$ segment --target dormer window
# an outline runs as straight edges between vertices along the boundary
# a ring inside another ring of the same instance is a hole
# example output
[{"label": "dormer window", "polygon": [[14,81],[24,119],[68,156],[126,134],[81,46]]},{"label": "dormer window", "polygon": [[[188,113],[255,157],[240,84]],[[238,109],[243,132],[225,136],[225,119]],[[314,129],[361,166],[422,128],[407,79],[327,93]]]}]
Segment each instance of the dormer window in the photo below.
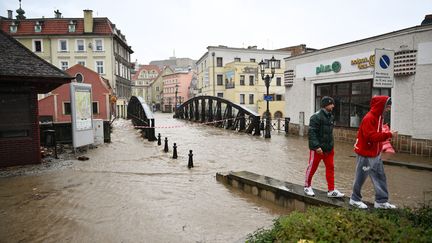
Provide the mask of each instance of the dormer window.
[{"label": "dormer window", "polygon": [[34,28],[35,32],[41,32],[42,30],[43,21],[36,21],[35,24]]},{"label": "dormer window", "polygon": [[18,22],[16,21],[12,21],[10,25],[10,33],[16,33],[17,31],[18,26]]},{"label": "dormer window", "polygon": [[70,20],[68,26],[68,31],[71,32],[75,32],[76,30],[76,21],[72,20]]}]

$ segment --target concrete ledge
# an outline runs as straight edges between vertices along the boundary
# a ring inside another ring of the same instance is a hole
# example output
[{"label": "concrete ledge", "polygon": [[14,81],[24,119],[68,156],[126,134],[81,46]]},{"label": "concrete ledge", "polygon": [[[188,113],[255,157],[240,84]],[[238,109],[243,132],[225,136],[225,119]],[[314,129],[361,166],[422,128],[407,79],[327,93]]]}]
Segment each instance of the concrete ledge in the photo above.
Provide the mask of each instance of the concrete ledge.
[{"label": "concrete ledge", "polygon": [[326,191],[314,189],[315,195],[314,197],[306,196],[303,190],[303,186],[287,182],[246,171],[239,171],[241,172],[217,173],[215,178],[220,182],[261,198],[262,199],[272,202],[278,205],[289,209],[290,210],[297,210],[304,211],[309,206],[321,206],[344,207],[349,207],[349,197],[337,198],[328,198]]},{"label": "concrete ledge", "polygon": [[387,165],[405,166],[405,167],[413,169],[427,170],[432,171],[432,167],[431,165],[415,163],[405,162],[396,161],[392,160],[383,160],[383,163]]}]

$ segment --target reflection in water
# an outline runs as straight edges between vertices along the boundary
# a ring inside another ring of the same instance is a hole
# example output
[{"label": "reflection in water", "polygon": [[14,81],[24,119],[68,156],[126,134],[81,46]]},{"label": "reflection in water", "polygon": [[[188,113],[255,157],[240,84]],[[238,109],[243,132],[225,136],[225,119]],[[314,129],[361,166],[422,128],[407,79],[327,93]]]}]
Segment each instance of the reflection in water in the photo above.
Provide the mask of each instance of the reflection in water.
[{"label": "reflection in water", "polygon": [[[157,114],[156,126],[175,125],[180,127],[173,129],[156,129],[164,137],[169,138],[170,153],[163,153],[163,147],[141,138],[139,132],[132,129],[129,121],[116,121],[111,143],[90,151],[86,154],[91,160],[62,163],[63,167],[54,167],[38,173],[29,173],[25,176],[4,177],[0,179],[0,241],[32,241],[55,242],[60,241],[115,242],[235,242],[258,228],[271,225],[273,218],[288,211],[216,182],[215,177],[216,172],[245,170],[302,185],[308,157],[307,139],[274,134],[270,140],[173,119],[167,114]],[[423,201],[423,192],[432,191],[432,172],[408,169],[394,166],[385,166],[388,179],[391,201],[399,205],[413,206]],[[355,165],[351,144],[337,143],[335,157],[336,187],[350,195]],[[326,189],[324,165],[320,165],[313,182],[314,187]],[[373,201],[373,188],[369,179],[364,187],[365,200]],[[195,168],[187,170],[188,150],[193,150]],[[178,160],[171,159],[173,142],[177,143]]]}]

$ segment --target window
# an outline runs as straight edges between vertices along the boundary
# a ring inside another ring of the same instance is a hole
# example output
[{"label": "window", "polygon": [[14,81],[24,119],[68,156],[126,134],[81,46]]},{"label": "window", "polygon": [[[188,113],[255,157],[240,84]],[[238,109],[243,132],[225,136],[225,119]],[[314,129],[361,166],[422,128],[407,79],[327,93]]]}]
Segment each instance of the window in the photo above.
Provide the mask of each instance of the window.
[{"label": "window", "polygon": [[36,21],[35,24],[34,28],[35,32],[41,32],[42,30],[42,23],[38,21]]},{"label": "window", "polygon": [[223,85],[223,75],[219,75],[218,73],[217,78],[217,85]]},{"label": "window", "polygon": [[156,91],[159,91],[159,86],[157,86],[156,89]]},{"label": "window", "polygon": [[16,33],[17,31],[18,26],[18,22],[14,21],[12,21],[10,26],[9,27],[10,33]]},{"label": "window", "polygon": [[26,137],[30,136],[30,133],[32,121],[30,106],[31,108],[30,99],[30,94],[22,93],[0,92],[0,138]]},{"label": "window", "polygon": [[249,104],[254,104],[254,94],[249,94]]},{"label": "window", "polygon": [[245,85],[245,76],[244,75],[240,75],[240,85]]},{"label": "window", "polygon": [[234,62],[241,62],[241,58],[236,57],[235,59],[234,57]]},{"label": "window", "polygon": [[43,49],[42,40],[33,40],[33,51],[36,52],[43,52]]},{"label": "window", "polygon": [[223,98],[223,93],[219,92],[217,93],[217,97],[222,98]]},{"label": "window", "polygon": [[85,41],[81,39],[77,39],[79,40],[76,40],[76,51],[83,52],[85,51]]},{"label": "window", "polygon": [[277,77],[276,80],[276,86],[281,86],[281,77]]},{"label": "window", "polygon": [[69,62],[67,61],[60,61],[60,68],[63,70],[65,70],[69,68],[68,65],[69,67]]},{"label": "window", "polygon": [[70,21],[69,22],[68,27],[68,31],[71,32],[75,32],[76,30],[76,21],[72,20]]},{"label": "window", "polygon": [[67,52],[68,50],[68,44],[67,40],[59,40],[59,51],[62,52]]},{"label": "window", "polygon": [[245,104],[245,94],[240,94],[240,104]]},{"label": "window", "polygon": [[82,74],[81,73],[77,73],[75,77],[75,79],[78,83],[82,83],[84,80],[84,78]]},{"label": "window", "polygon": [[275,68],[277,69],[281,68],[280,61],[281,60],[276,60],[275,63]]},{"label": "window", "polygon": [[94,115],[99,114],[99,103],[97,102],[92,102],[93,113]]},{"label": "window", "polygon": [[254,62],[256,62],[256,59],[254,58],[250,58],[250,62],[256,63]]},{"label": "window", "polygon": [[104,62],[102,61],[96,61],[96,69],[99,74],[104,74]]},{"label": "window", "polygon": [[63,115],[71,115],[71,106],[70,102],[63,102]]},{"label": "window", "polygon": [[254,85],[254,77],[255,76],[251,75],[249,77],[249,85],[252,86]]},{"label": "window", "polygon": [[283,99],[282,100],[283,95],[277,94],[274,96],[276,97],[275,100],[278,101],[282,101]]},{"label": "window", "polygon": [[223,58],[221,57],[217,57],[217,67],[223,67]]},{"label": "window", "polygon": [[94,40],[95,46],[95,51],[104,51],[103,42],[103,40],[101,39],[96,39]]},{"label": "window", "polygon": [[[349,82],[315,85],[315,110],[320,110],[320,101],[323,96],[330,96],[334,98],[335,102],[335,107],[333,111],[335,118],[335,126],[352,127],[358,127],[363,117],[369,110],[371,97],[375,94],[381,94],[390,95],[390,89],[372,89],[372,80],[366,80],[364,81]],[[383,119],[389,122],[389,116],[387,115]]]},{"label": "window", "polygon": [[79,64],[83,66],[86,66],[86,61],[84,60],[81,60],[77,61],[77,64]]}]

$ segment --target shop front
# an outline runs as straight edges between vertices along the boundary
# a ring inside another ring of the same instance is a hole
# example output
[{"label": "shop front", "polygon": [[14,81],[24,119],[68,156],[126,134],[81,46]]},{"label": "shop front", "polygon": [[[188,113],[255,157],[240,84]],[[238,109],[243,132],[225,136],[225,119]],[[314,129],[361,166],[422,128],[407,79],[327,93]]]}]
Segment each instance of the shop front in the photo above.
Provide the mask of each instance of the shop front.
[{"label": "shop front", "polygon": [[[399,151],[432,157],[432,128],[426,121],[425,117],[432,118],[432,102],[430,102],[432,69],[432,25],[424,25],[410,28],[327,48],[297,56],[286,58],[285,82],[286,89],[285,96],[285,110],[286,116],[291,117],[290,132],[306,136],[309,123],[309,117],[320,108],[320,101],[323,96],[330,96],[334,98],[335,102],[334,114],[335,118],[335,139],[354,143],[357,130],[364,115],[369,111],[371,98],[376,95],[384,95],[392,97],[393,102],[392,111],[384,116],[384,121],[394,130],[399,131],[399,137],[393,140],[394,145]],[[380,82],[377,70],[381,67],[387,68],[387,64],[391,64],[391,81],[386,83]],[[392,54],[389,59],[384,59],[380,52],[387,52]]]}]

